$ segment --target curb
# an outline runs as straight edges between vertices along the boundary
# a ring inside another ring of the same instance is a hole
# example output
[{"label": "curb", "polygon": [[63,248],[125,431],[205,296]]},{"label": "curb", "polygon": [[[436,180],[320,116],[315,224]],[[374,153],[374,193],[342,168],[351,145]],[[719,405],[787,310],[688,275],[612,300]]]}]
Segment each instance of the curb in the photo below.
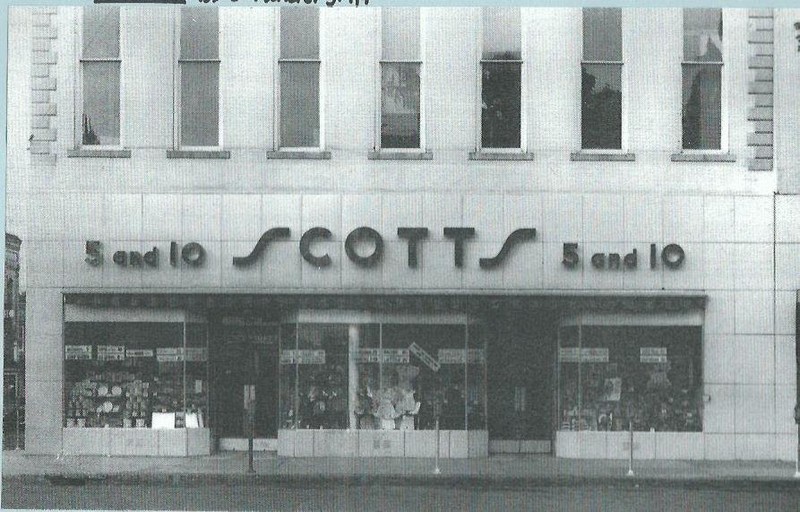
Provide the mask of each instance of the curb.
[{"label": "curb", "polygon": [[333,485],[345,487],[381,486],[416,487],[440,487],[510,489],[549,487],[588,486],[617,487],[667,487],[693,489],[717,489],[762,490],[767,489],[800,491],[800,480],[790,477],[743,477],[739,476],[712,478],[677,475],[630,477],[622,475],[618,477],[600,476],[577,476],[511,477],[491,475],[406,475],[398,474],[376,475],[331,475],[313,474],[307,475],[251,474],[157,474],[119,473],[110,475],[88,474],[19,475],[3,477],[3,484],[71,486],[102,485],[155,485],[170,486],[241,485],[274,486],[302,488],[327,487]]}]

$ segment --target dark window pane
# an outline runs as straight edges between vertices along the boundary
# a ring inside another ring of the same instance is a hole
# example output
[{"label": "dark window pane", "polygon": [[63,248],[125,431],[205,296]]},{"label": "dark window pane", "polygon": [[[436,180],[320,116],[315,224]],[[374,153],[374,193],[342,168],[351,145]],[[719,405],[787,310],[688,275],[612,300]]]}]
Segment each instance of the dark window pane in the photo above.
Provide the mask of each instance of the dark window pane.
[{"label": "dark window pane", "polygon": [[684,39],[684,61],[705,61],[722,62],[722,13],[721,9],[683,9]]},{"label": "dark window pane", "polygon": [[83,92],[82,145],[120,145],[120,62],[83,62]]},{"label": "dark window pane", "polygon": [[181,63],[181,140],[183,146],[217,146],[219,142],[218,132],[219,126],[218,87],[218,63],[193,63]]},{"label": "dark window pane", "polygon": [[294,7],[282,7],[280,13],[280,58],[290,59],[305,58],[315,59],[319,57],[319,9],[306,9]]},{"label": "dark window pane", "polygon": [[483,9],[483,49],[482,58],[487,60],[498,59],[521,59],[521,42],[520,9],[515,7],[507,8],[490,7]]},{"label": "dark window pane", "polygon": [[582,65],[582,148],[587,149],[621,149],[621,65]]},{"label": "dark window pane", "polygon": [[583,12],[583,59],[587,61],[622,61],[621,13],[621,8],[585,8]]},{"label": "dark window pane", "polygon": [[521,65],[517,63],[482,63],[482,136],[481,145],[485,148],[520,148],[521,78]]},{"label": "dark window pane", "polygon": [[83,13],[83,58],[119,58],[119,37],[120,27],[119,23],[120,15],[119,7],[111,6],[93,6],[84,8]]},{"label": "dark window pane", "polygon": [[419,64],[405,64],[394,63],[382,65],[381,140],[381,148],[420,148],[420,68]]},{"label": "dark window pane", "polygon": [[683,65],[683,104],[682,113],[683,149],[720,149],[721,133],[721,67],[717,65]]},{"label": "dark window pane", "polygon": [[298,63],[282,62],[280,66],[281,128],[280,141],[281,147],[319,147],[319,64],[306,62]]},{"label": "dark window pane", "polygon": [[382,24],[382,60],[420,60],[420,8],[383,8],[381,12]]},{"label": "dark window pane", "polygon": [[219,26],[217,9],[201,8],[182,8],[181,15],[180,54],[181,59],[218,59],[218,46]]}]

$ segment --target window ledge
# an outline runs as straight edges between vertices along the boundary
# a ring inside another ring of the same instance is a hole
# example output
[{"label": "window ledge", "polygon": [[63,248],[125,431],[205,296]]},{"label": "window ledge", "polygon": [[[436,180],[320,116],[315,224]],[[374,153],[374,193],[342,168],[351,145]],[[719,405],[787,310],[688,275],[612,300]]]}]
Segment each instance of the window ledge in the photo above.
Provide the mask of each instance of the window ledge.
[{"label": "window ledge", "polygon": [[533,153],[511,152],[507,152],[478,151],[476,152],[470,152],[468,156],[468,160],[483,161],[529,161],[534,159]]},{"label": "window ledge", "polygon": [[570,156],[570,161],[587,161],[610,162],[630,162],[635,161],[635,153],[606,153],[584,152],[573,152]]},{"label": "window ledge", "polygon": [[167,150],[166,154],[167,158],[174,159],[230,159],[230,151],[220,150]]},{"label": "window ledge", "polygon": [[429,151],[415,152],[406,152],[398,151],[385,150],[381,151],[375,151],[368,153],[368,160],[433,160],[433,153]]},{"label": "window ledge", "polygon": [[736,155],[729,153],[675,153],[671,155],[671,161],[676,162],[736,162]]},{"label": "window ledge", "polygon": [[79,149],[67,150],[67,157],[78,158],[131,158],[131,150],[127,149],[92,149],[83,148]]},{"label": "window ledge", "polygon": [[316,150],[312,151],[295,151],[279,150],[277,151],[270,151],[266,152],[267,159],[297,159],[301,160],[305,159],[312,160],[331,160],[331,151],[325,151]]}]

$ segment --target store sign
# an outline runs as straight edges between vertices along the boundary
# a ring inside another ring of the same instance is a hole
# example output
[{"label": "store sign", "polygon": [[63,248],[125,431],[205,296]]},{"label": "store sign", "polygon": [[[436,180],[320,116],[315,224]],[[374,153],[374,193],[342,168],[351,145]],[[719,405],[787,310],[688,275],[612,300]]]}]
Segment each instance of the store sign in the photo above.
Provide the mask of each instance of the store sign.
[{"label": "store sign", "polygon": [[92,345],[65,345],[64,350],[65,356],[65,360],[92,360]]},{"label": "store sign", "polygon": [[302,350],[282,350],[280,353],[280,364],[326,364],[326,354],[325,350]]},{"label": "store sign", "polygon": [[667,347],[640,347],[640,363],[668,363],[667,352]]},{"label": "store sign", "polygon": [[439,364],[460,364],[485,363],[485,351],[481,349],[438,349],[438,360]]},{"label": "store sign", "polygon": [[[372,227],[362,226],[351,231],[343,242],[347,258],[359,267],[366,268],[377,266],[383,259],[385,246],[382,235]],[[299,254],[306,262],[318,268],[331,266],[333,261],[328,253],[316,253],[313,248],[315,242],[329,240],[334,236],[326,227],[312,227],[303,233],[299,242]],[[492,257],[478,258],[479,268],[486,270],[495,269],[508,259],[513,248],[522,243],[534,241],[536,237],[536,228],[519,228],[508,235],[498,253]],[[256,264],[272,242],[291,238],[291,230],[287,227],[275,227],[264,232],[249,254],[232,258],[232,266],[242,268]],[[649,247],[649,268],[656,269],[663,267],[671,271],[680,268],[686,259],[685,251],[679,244],[671,243],[661,247],[652,242]],[[191,267],[201,267],[206,258],[206,249],[196,241],[183,244],[174,241],[169,244],[168,259],[170,266],[176,267],[182,264]],[[625,254],[598,252],[589,257],[590,267],[600,270],[638,269],[640,258],[639,251],[635,247]],[[118,250],[113,253],[112,262],[121,267],[159,267],[161,250],[155,246],[147,252]],[[430,235],[427,227],[398,227],[396,236],[407,243],[407,267],[418,268],[419,246]],[[465,244],[475,236],[475,227],[444,227],[443,236],[453,242],[453,263],[456,268],[463,268]],[[563,243],[561,264],[568,269],[578,268],[581,262],[578,242]],[[85,261],[92,266],[101,266],[104,261],[103,243],[94,239],[85,243]],[[367,253],[360,253],[359,248],[369,247]]]},{"label": "store sign", "polygon": [[566,348],[560,348],[558,358],[559,362],[566,363],[607,363],[609,360],[609,352],[608,348],[587,348],[570,347]]}]

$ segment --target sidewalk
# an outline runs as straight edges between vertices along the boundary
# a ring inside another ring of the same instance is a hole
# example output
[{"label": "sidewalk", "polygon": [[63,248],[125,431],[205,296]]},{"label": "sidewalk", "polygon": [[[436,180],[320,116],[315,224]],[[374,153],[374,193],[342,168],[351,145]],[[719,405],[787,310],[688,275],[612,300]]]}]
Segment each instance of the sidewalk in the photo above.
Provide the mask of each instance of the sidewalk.
[{"label": "sidewalk", "polygon": [[256,452],[254,459],[255,475],[247,473],[247,452],[224,452],[210,456],[173,458],[135,457],[71,456],[29,455],[22,451],[3,451],[2,472],[4,483],[15,481],[63,483],[110,482],[123,484],[152,483],[201,485],[208,482],[301,483],[310,486],[338,481],[346,485],[361,485],[373,483],[412,485],[516,486],[633,483],[688,486],[693,485],[713,486],[770,485],[800,489],[800,479],[794,479],[794,463],[766,461],[634,461],[634,477],[627,476],[628,462],[623,460],[587,460],[565,459],[539,455],[497,455],[476,459],[444,459],[440,461],[441,474],[434,474],[435,461],[431,459],[353,458],[280,458],[273,452]]}]

